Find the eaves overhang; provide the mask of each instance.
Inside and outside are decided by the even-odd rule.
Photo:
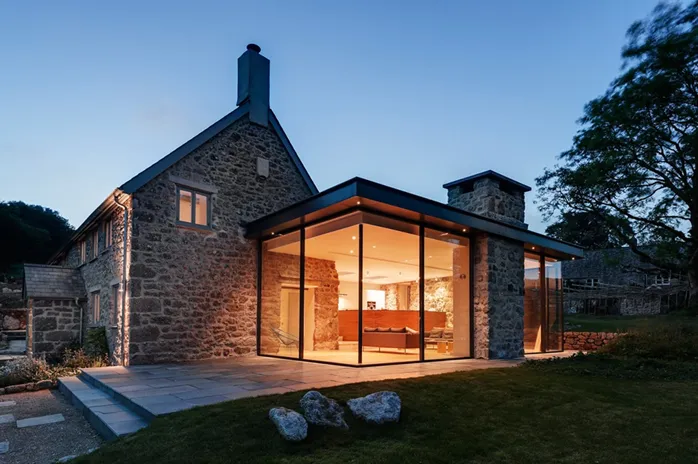
[[[247,224],[246,237],[251,238],[264,238],[318,222],[352,210],[364,210],[388,215],[438,228],[444,228],[464,233],[482,232],[522,243],[529,249],[537,250],[560,259],[582,258],[583,248],[520,227],[467,212],[445,204],[361,178],[353,178],[300,202]]]

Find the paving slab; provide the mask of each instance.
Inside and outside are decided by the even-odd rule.
[[[17,421],[17,428],[22,428],[42,425],[51,424],[59,422],[63,422],[65,419],[62,414],[52,414],[54,415],[49,415],[29,418],[20,420]]]
[[[17,402],[13,401],[1,401],[0,403],[0,407],[8,407],[15,406]]]
[[[9,450],[9,441],[2,441],[4,442],[0,442],[0,454],[4,454],[8,452]]]
[[[10,423],[15,422],[15,418],[13,414],[2,414],[4,415],[0,415],[0,424],[6,424]]]

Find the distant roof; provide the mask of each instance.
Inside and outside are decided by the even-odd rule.
[[[24,264],[24,298],[79,298],[85,296],[85,289],[83,280],[79,270],[72,268],[60,266],[32,264]]]
[[[531,191],[531,187],[528,186],[496,172],[492,170],[487,170],[474,175],[444,184],[443,187],[448,189],[456,186],[460,186],[466,189],[472,188],[475,182],[483,178],[492,178],[498,180],[502,189],[526,192]]]

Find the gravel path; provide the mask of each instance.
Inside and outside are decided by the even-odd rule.
[[[16,401],[16,406],[0,406],[0,415],[12,414],[16,420],[61,413],[65,418],[64,422],[29,427],[18,429],[15,422],[0,425],[0,442],[9,441],[9,452],[0,455],[0,463],[15,464],[49,464],[64,456],[84,454],[91,449],[100,446],[103,442],[82,415],[56,390],[44,390],[36,392],[29,392],[0,396],[0,403],[7,401]]]

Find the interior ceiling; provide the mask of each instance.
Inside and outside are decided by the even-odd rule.
[[[364,223],[364,283],[386,284],[413,281],[417,281],[419,276],[419,236]],[[307,239],[305,246],[306,257],[310,257],[334,261],[341,281],[358,282],[358,258],[359,250],[358,227],[356,225]],[[453,276],[453,250],[462,246],[444,241],[425,238],[425,279]],[[300,255],[300,244],[296,242],[286,244],[269,251]],[[450,234],[444,234],[442,239],[447,240]],[[462,260],[463,264],[467,264],[467,260]]]

